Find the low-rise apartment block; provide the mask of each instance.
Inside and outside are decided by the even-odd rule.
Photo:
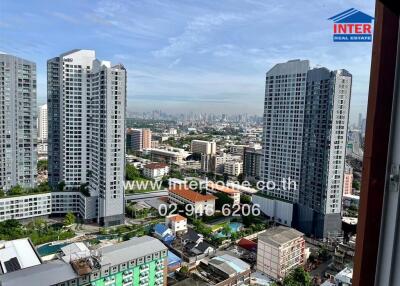
[[[60,192],[51,192],[51,198],[52,202],[51,213],[54,215],[63,215],[66,213],[70,212],[74,213],[78,215],[87,222],[95,220],[98,218],[97,202],[97,197],[89,196],[84,195],[82,192],[76,191],[64,191]]]
[[[257,259],[257,269],[275,280],[282,280],[292,269],[304,264],[305,260],[305,245],[304,234],[294,229],[282,226],[269,229],[258,236]]]
[[[169,167],[167,164],[163,163],[151,163],[143,166],[143,175],[148,178],[156,180],[160,180],[161,179],[169,173]]]
[[[169,189],[169,202],[184,205],[188,204],[193,205],[194,214],[201,215],[205,214],[210,215],[214,214],[215,210],[215,201],[216,197],[211,195],[204,195],[200,193],[196,192],[184,187],[178,186]]]
[[[51,193],[50,192],[46,193],[42,193],[28,195],[14,196],[0,198],[0,221],[12,219],[16,219],[17,220],[33,218],[34,217],[47,216],[51,214],[51,207],[52,203],[51,198]]]

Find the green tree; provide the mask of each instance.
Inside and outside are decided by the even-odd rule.
[[[44,183],[40,183],[37,187],[36,190],[37,188],[37,192],[43,193],[44,192],[51,192],[51,189],[48,183],[49,182],[42,182]]]
[[[68,212],[65,217],[64,220],[64,226],[68,226],[74,224],[76,220],[76,219],[75,215],[71,212]]]
[[[286,286],[311,286],[312,284],[312,279],[309,273],[305,271],[303,267],[298,267],[294,269],[284,278],[283,283]]]
[[[223,193],[217,192],[219,193],[212,194],[216,197],[217,197],[215,204],[216,209],[221,210],[223,206],[223,205],[227,204],[228,205],[232,205],[233,203],[233,199],[229,197],[229,196],[224,193]]]
[[[251,196],[245,194],[241,194],[240,198],[240,202],[243,204],[251,204]]]
[[[126,164],[126,180],[135,180],[141,177],[140,171],[134,166],[130,164]]]
[[[352,187],[357,190],[360,190],[360,182],[356,180],[353,180]]]
[[[330,255],[330,254],[327,248],[323,246],[318,250],[318,256],[321,260],[326,261],[329,259]]]
[[[39,172],[48,170],[48,161],[46,160],[39,160],[37,164],[37,168]]]
[[[0,189],[0,198],[1,198],[5,196],[5,191],[4,193],[3,189]]]
[[[24,189],[21,186],[17,185],[15,186],[14,186],[9,190],[8,195],[12,196],[17,195],[22,195],[24,193]]]
[[[229,236],[229,235],[232,231],[231,227],[230,227],[229,223],[225,223],[222,228],[222,233],[227,236]]]

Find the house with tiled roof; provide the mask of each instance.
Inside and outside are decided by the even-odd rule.
[[[172,233],[176,235],[177,234],[185,233],[187,230],[187,218],[182,216],[178,214],[173,214],[165,217],[165,223],[172,231]]]
[[[171,203],[175,203],[179,205],[192,205],[193,212],[190,208],[186,208],[186,213],[190,214],[191,211],[198,215],[213,215],[215,211],[215,201],[216,197],[210,194],[204,195],[198,192],[193,191],[186,187],[182,186],[176,186],[169,189],[169,194],[168,198]]]

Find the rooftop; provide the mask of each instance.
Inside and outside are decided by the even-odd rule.
[[[209,195],[204,195],[200,193],[193,191],[185,187],[181,187],[177,186],[176,187],[170,188],[168,192],[173,193],[188,200],[192,202],[198,202],[211,200],[215,200],[216,198],[215,196]]]
[[[0,286],[16,286],[27,285],[34,286],[53,285],[70,280],[75,279],[80,275],[88,274],[95,268],[102,266],[106,266],[115,265],[148,255],[150,253],[167,250],[167,248],[157,239],[147,236],[136,237],[124,242],[102,248],[98,253],[98,258],[91,257],[81,258],[68,263],[62,260],[55,260],[16,271],[0,275]],[[80,244],[74,245],[69,248],[64,248],[65,252],[81,251],[85,248]],[[22,246],[21,251],[26,250],[27,246]],[[25,260],[26,253],[23,255]]]
[[[235,194],[240,193],[240,191],[227,187],[214,183],[209,183],[208,186],[211,189],[228,194]]]
[[[159,240],[149,236],[143,236],[141,237],[135,237],[127,241],[110,246],[106,247],[101,250],[103,258],[101,262],[102,265],[110,264],[113,265],[119,264],[130,260],[142,257],[150,253],[166,250],[168,249]]]
[[[223,255],[215,257],[210,260],[209,260],[208,264],[213,266],[224,272],[230,276],[234,276],[238,274],[242,273],[248,270],[250,270],[250,265],[249,265],[240,259],[230,255],[226,254]]]
[[[185,220],[187,220],[186,218],[178,214],[175,214],[167,216],[168,219],[172,221],[177,222]]]
[[[26,238],[9,241],[6,241],[0,248],[0,274],[7,273],[30,267],[42,264],[31,242]]]
[[[279,226],[277,227],[268,229],[263,233],[258,236],[259,241],[261,241],[267,243],[276,247],[279,247],[291,241],[304,236],[304,234],[292,228],[287,227],[283,226]]]
[[[168,167],[168,165],[164,163],[151,163],[143,166],[145,167],[143,168],[150,169],[161,169],[167,167]]]
[[[3,275],[0,275],[0,284],[3,286],[19,286],[24,285],[35,286],[52,285],[56,284],[76,278],[77,276],[70,264],[66,263],[61,260],[56,260],[45,263]]]

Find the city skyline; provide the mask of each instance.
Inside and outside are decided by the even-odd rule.
[[[333,43],[331,37],[331,23],[326,19],[352,6],[373,16],[373,3],[362,1],[348,1],[344,4],[333,1],[301,3],[290,2],[284,3],[257,1],[247,1],[234,5],[229,1],[202,4],[191,2],[181,5],[166,1],[147,3],[134,3],[122,1],[78,2],[64,2],[55,4],[47,1],[38,1],[38,5],[27,5],[22,1],[9,3],[3,8],[2,37],[12,40],[0,43],[0,50],[36,62],[38,71],[38,104],[46,103],[46,60],[49,56],[76,48],[96,49],[100,58],[109,58],[114,63],[123,62],[128,71],[128,111],[149,110],[160,107],[169,112],[177,112],[181,110],[206,111],[214,112],[223,107],[227,113],[245,112],[251,114],[262,114],[265,73],[276,63],[298,58],[310,60],[314,65],[328,66],[333,69],[345,68],[354,75],[354,80],[351,113],[351,122],[355,121],[359,112],[365,113],[368,89],[371,43]],[[23,26],[25,38],[18,37]],[[52,25],[47,24],[50,18]],[[295,19],[292,23],[287,19]]]

